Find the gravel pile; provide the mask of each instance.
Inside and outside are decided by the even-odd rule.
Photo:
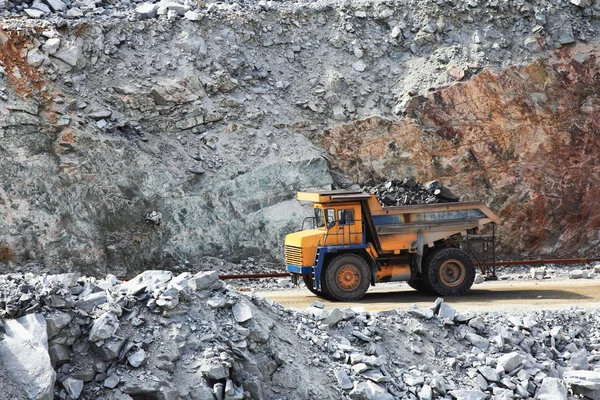
[[[457,202],[461,199],[452,193],[449,188],[441,185],[437,180],[431,181],[425,184],[420,183],[411,178],[408,178],[402,181],[397,179],[389,180],[373,187],[367,187],[362,190],[375,195],[382,206],[394,206],[452,202]]]
[[[0,308],[1,316],[0,365],[10,365],[11,385],[4,387],[14,398],[111,399],[315,399],[499,399],[530,398],[566,400],[568,393],[596,398],[600,379],[600,311],[569,310],[536,312],[520,315],[459,313],[440,298],[429,308],[366,313],[359,310],[326,309],[319,301],[300,313],[255,296],[247,296],[226,288],[215,272],[183,273],[176,276],[167,271],[147,271],[124,283],[111,276],[101,280],[69,274],[54,276],[18,275],[0,276]]]

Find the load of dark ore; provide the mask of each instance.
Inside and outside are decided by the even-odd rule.
[[[455,202],[459,202],[459,197],[453,194],[447,187],[443,186],[436,180],[423,184],[416,181],[413,179],[409,178],[404,180],[393,179],[372,187],[364,187],[365,192],[374,194],[382,206],[394,206],[437,203]]]

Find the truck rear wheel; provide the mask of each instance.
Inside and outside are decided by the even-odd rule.
[[[301,276],[303,276],[303,280],[308,290],[312,293],[318,296],[326,299],[330,297],[326,294],[326,292],[323,286],[323,282],[321,282],[321,289],[319,290],[314,287],[314,280],[312,274],[305,274]]]
[[[351,301],[359,299],[365,294],[369,287],[370,283],[370,270],[366,261],[360,256],[353,254],[343,254],[333,259],[327,266],[322,275],[322,279],[324,290],[331,298],[341,301]]]
[[[423,281],[428,286],[437,294],[441,296],[460,296],[467,292],[473,284],[475,276],[475,268],[472,259],[467,253],[460,249],[454,248],[443,248],[436,251],[428,257],[423,270]]]

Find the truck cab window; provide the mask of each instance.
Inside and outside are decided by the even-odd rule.
[[[350,225],[354,224],[354,210],[350,209],[341,209],[343,210],[338,210],[338,220],[341,225]]]
[[[326,220],[327,226],[330,226],[330,224],[335,222],[335,210],[330,208],[325,210]]]
[[[325,225],[325,220],[323,210],[322,208],[314,208],[315,217],[316,223],[316,227],[319,228],[324,227]]]

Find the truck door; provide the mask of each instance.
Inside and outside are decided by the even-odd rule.
[[[338,208],[325,208],[325,215],[327,223],[328,232],[326,241],[328,245],[345,245],[362,243],[362,222],[357,217],[357,212],[355,207],[343,207]]]

